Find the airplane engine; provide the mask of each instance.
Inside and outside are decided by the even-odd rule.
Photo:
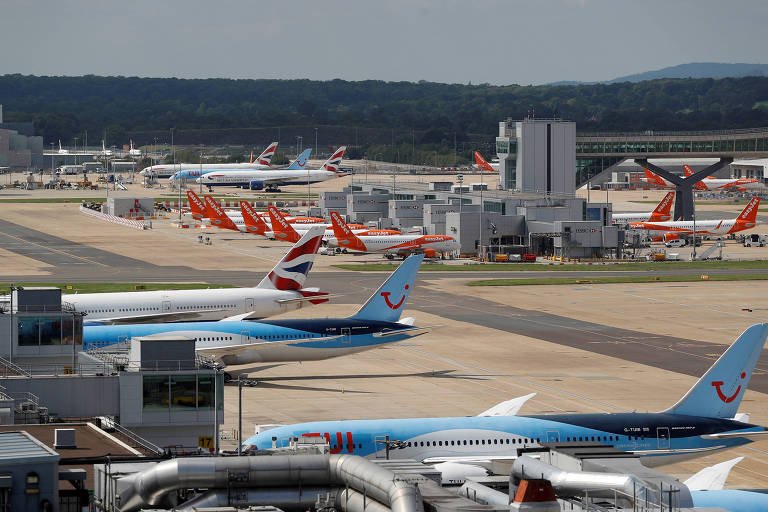
[[[426,258],[435,258],[436,256],[436,251],[433,249],[424,249],[424,254]]]
[[[263,181],[259,180],[254,180],[249,183],[249,189],[252,190],[261,190],[265,187]]]
[[[665,242],[669,242],[673,240],[678,240],[680,236],[676,233],[665,233],[663,237],[663,241]]]

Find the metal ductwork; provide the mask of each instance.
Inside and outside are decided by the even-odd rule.
[[[396,480],[394,473],[356,455],[276,455],[272,456],[228,457],[177,459],[162,462],[150,469],[131,476],[132,485],[120,493],[121,512],[132,512],[144,508],[169,507],[175,505],[171,501],[176,490],[190,488],[205,488],[213,490],[252,489],[318,486],[329,492],[329,487],[341,487],[354,489],[364,495],[364,501],[371,499],[388,506],[394,512],[423,512],[423,502],[418,488],[412,484]],[[356,500],[350,492],[344,503],[354,504]],[[371,503],[366,503],[364,508],[369,509]],[[207,493],[211,495],[211,500],[215,500],[215,494]],[[356,512],[351,505],[350,512]]]
[[[233,506],[249,506],[254,505],[258,506],[271,505],[287,512],[303,512],[307,510],[314,509],[318,495],[324,495],[329,492],[333,498],[339,492],[338,488],[318,487],[303,487],[301,488],[248,489],[238,489],[231,491],[224,489],[217,489],[209,491],[176,507],[176,511],[190,511],[205,508]]]
[[[531,478],[549,480],[558,495],[582,495],[586,489],[590,496],[613,498],[617,491],[621,497],[631,499],[635,496],[645,499],[646,495],[649,502],[657,502],[658,490],[648,488],[646,483],[633,475],[613,473],[585,472],[581,471],[569,472],[528,456],[522,456],[517,458],[512,467],[512,475],[520,479]]]

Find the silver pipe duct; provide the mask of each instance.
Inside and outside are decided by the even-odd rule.
[[[461,496],[481,504],[508,507],[511,500],[509,495],[476,482],[468,480],[455,492]]]
[[[300,488],[248,489],[238,489],[233,492],[222,489],[211,490],[174,508],[178,511],[188,511],[206,508],[232,506],[255,506],[271,505],[287,512],[303,512],[307,510],[314,509],[318,495],[324,495],[329,492],[333,498],[341,491],[337,488],[319,487],[304,487]]]
[[[370,498],[359,492],[352,489],[341,489],[336,496],[336,503],[335,507],[342,512],[392,512],[390,508]]]
[[[521,456],[516,459],[512,467],[512,475],[518,478],[541,478],[549,481],[558,494],[583,495],[587,489],[589,496],[614,497],[614,491],[618,491],[622,497],[631,499],[636,496],[645,498],[647,485],[641,480],[633,475],[613,473],[585,472],[569,472],[528,456]],[[648,489],[649,501],[658,501],[654,499],[658,491]]]
[[[271,456],[227,457],[176,459],[161,462],[149,469],[129,477],[133,484],[120,493],[121,510],[127,512],[173,504],[169,502],[170,495],[178,489],[189,488],[202,488],[215,489],[311,486],[350,487],[382,503],[389,505],[393,512],[423,512],[423,504],[420,493],[414,485],[397,481],[394,473],[356,455],[275,455]]]

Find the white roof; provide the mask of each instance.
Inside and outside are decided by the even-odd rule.
[[[762,158],[760,159],[744,159],[734,160],[731,165],[744,165],[761,166],[765,167],[768,166],[768,158]]]

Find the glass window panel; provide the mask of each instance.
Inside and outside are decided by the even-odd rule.
[[[60,317],[43,317],[39,318],[40,336],[40,345],[59,345],[62,343],[61,334],[62,323]]]
[[[198,393],[199,397],[198,399],[199,403],[198,407],[201,409],[213,410],[214,400],[214,384],[213,375],[198,375]]]
[[[195,375],[174,375],[170,377],[171,399],[171,407],[177,409],[194,409],[198,405],[204,405],[202,396],[198,396],[196,388],[197,379]]]
[[[18,327],[18,342],[19,346],[39,346],[40,342],[39,337],[39,332],[38,317],[23,317],[17,319]]]
[[[168,409],[169,405],[169,390],[168,386],[169,378],[166,374],[161,376],[143,376],[143,408],[146,410],[157,410]]]

